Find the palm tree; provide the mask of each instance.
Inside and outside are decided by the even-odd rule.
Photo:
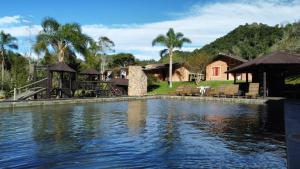
[[[191,43],[191,40],[187,38],[184,37],[183,33],[180,32],[176,33],[174,32],[173,28],[170,28],[167,33],[166,35],[160,35],[155,38],[152,42],[152,46],[158,45],[162,45],[168,48],[162,50],[160,53],[161,56],[167,53],[169,54],[169,88],[172,88],[172,64],[173,50],[176,48],[180,48],[182,47],[184,43]]]
[[[7,34],[2,31],[0,33],[0,51],[2,60],[1,69],[2,74],[1,75],[1,80],[2,82],[1,87],[2,85],[1,89],[3,90],[4,82],[4,71],[5,61],[5,57],[6,49],[18,49],[17,40],[17,39],[9,34],[9,33]]]
[[[65,60],[65,55],[70,51],[74,52],[75,51],[81,54],[86,55],[87,49],[88,44],[92,42],[92,39],[88,36],[83,33],[82,32],[81,27],[79,24],[73,23],[62,24],[58,23],[55,19],[51,18],[45,18],[41,25],[43,29],[37,36],[35,46],[34,44],[34,49],[36,53],[40,54],[42,52],[49,53],[49,51],[54,51],[57,56],[58,61],[60,62],[64,62]]]

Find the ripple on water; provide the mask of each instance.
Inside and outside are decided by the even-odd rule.
[[[286,147],[284,139],[283,119],[274,117],[265,107],[255,105],[229,104],[189,101],[163,100],[138,100],[126,102],[101,103],[36,107],[11,110],[0,110],[0,168],[114,168],[286,168]]]

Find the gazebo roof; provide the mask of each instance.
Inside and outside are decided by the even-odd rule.
[[[96,70],[92,68],[84,70],[81,72],[80,73],[80,74],[85,75],[100,75],[100,73]]]
[[[295,54],[291,54],[287,52],[279,51],[275,52],[274,52],[263,57],[257,58],[253,60],[247,62],[232,69],[226,72],[229,72],[227,73],[241,72],[247,70],[256,66],[265,65],[300,65],[300,55]]]
[[[49,70],[51,71],[58,72],[70,72],[74,73],[77,72],[66,64],[64,63],[57,63],[57,64],[50,66]]]

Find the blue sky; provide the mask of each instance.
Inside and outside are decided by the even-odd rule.
[[[194,4],[205,4],[212,1],[206,0],[150,0],[98,0],[57,0],[45,1],[31,0],[8,0],[1,3],[5,8],[0,9],[0,16],[12,16],[19,15],[25,17],[33,16],[32,20],[36,23],[40,23],[41,19],[46,16],[50,16],[55,18],[62,22],[70,22],[75,21],[84,24],[92,24],[99,23],[107,25],[124,24],[139,24],[151,22],[156,22],[175,18],[174,14],[182,12],[183,13],[191,8]]]
[[[110,1],[90,0],[81,1],[73,0],[53,0],[49,1],[27,0],[5,0],[1,2],[0,19],[0,30],[10,33],[18,38],[20,47],[19,52],[24,53],[28,53],[36,35],[41,29],[40,25],[41,21],[44,17],[49,16],[56,18],[59,22],[76,22],[82,25],[83,31],[90,36],[96,39],[100,36],[107,36],[116,43],[116,52],[128,52],[133,53],[138,59],[159,59],[159,51],[162,47],[151,47],[151,41],[159,34],[164,34],[171,27],[178,31],[182,32],[194,42],[189,45],[185,45],[181,50],[191,51],[204,45],[224,35],[239,25],[247,23],[260,22],[272,25],[298,21],[300,18],[300,0],[253,0],[249,1],[245,0],[230,0],[226,1],[222,0],[108,0]],[[38,57],[33,52],[33,57]]]

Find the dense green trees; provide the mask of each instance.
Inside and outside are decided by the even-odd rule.
[[[18,47],[17,42],[16,44],[17,39],[9,34],[7,34],[2,31],[0,33],[0,46],[1,64],[1,90],[3,90],[4,86],[4,78],[5,64],[6,63],[5,61],[9,58],[6,56],[10,56],[7,54],[7,50],[13,49],[17,49]]]
[[[191,43],[191,40],[185,37],[184,37],[183,33],[180,32],[176,33],[175,32],[171,27],[166,34],[167,35],[160,35],[155,38],[152,42],[152,46],[158,45],[162,45],[166,47],[166,49],[164,49],[160,52],[161,56],[162,56],[167,53],[168,53],[169,57],[169,87],[172,88],[172,73],[173,55],[174,49],[182,47],[184,43]]]
[[[112,55],[111,58],[111,62],[110,67],[119,67],[117,68],[127,67],[127,66],[135,64],[135,58],[132,54],[128,53],[119,53],[121,54]]]
[[[248,59],[252,59],[264,53],[277,42],[280,41],[283,35],[283,29],[277,25],[278,26],[270,26],[263,24],[258,24],[255,23],[251,24],[241,25],[223,37],[217,39],[213,42],[207,45],[202,48],[195,51],[200,53],[203,52],[208,53],[214,55],[220,52],[226,53],[230,53],[243,58]]]
[[[106,52],[110,52],[113,51],[113,47],[115,46],[114,42],[107,37],[103,36],[101,37],[99,37],[98,41],[93,41],[88,48],[89,53],[85,58],[87,68],[88,67],[100,70],[102,74],[104,72],[107,67],[108,63],[107,56]]]
[[[275,44],[271,47],[269,51],[272,51],[283,50],[291,52],[300,53],[300,22],[292,24],[290,24],[286,25],[283,29],[283,33],[284,31],[282,38]]]
[[[253,59],[264,55],[270,52],[278,50],[286,50],[292,52],[299,52],[300,47],[299,43],[300,41],[300,37],[298,33],[296,33],[300,31],[299,23],[290,24],[285,26],[270,26],[263,24],[252,23],[254,24],[248,24],[242,25],[230,32],[226,35],[222,37],[217,39],[211,43],[206,45],[199,49],[197,49],[190,53],[190,56],[187,62],[194,67],[199,67],[203,72],[203,67],[210,60],[220,52],[228,54],[232,54],[238,57],[246,59]]]

